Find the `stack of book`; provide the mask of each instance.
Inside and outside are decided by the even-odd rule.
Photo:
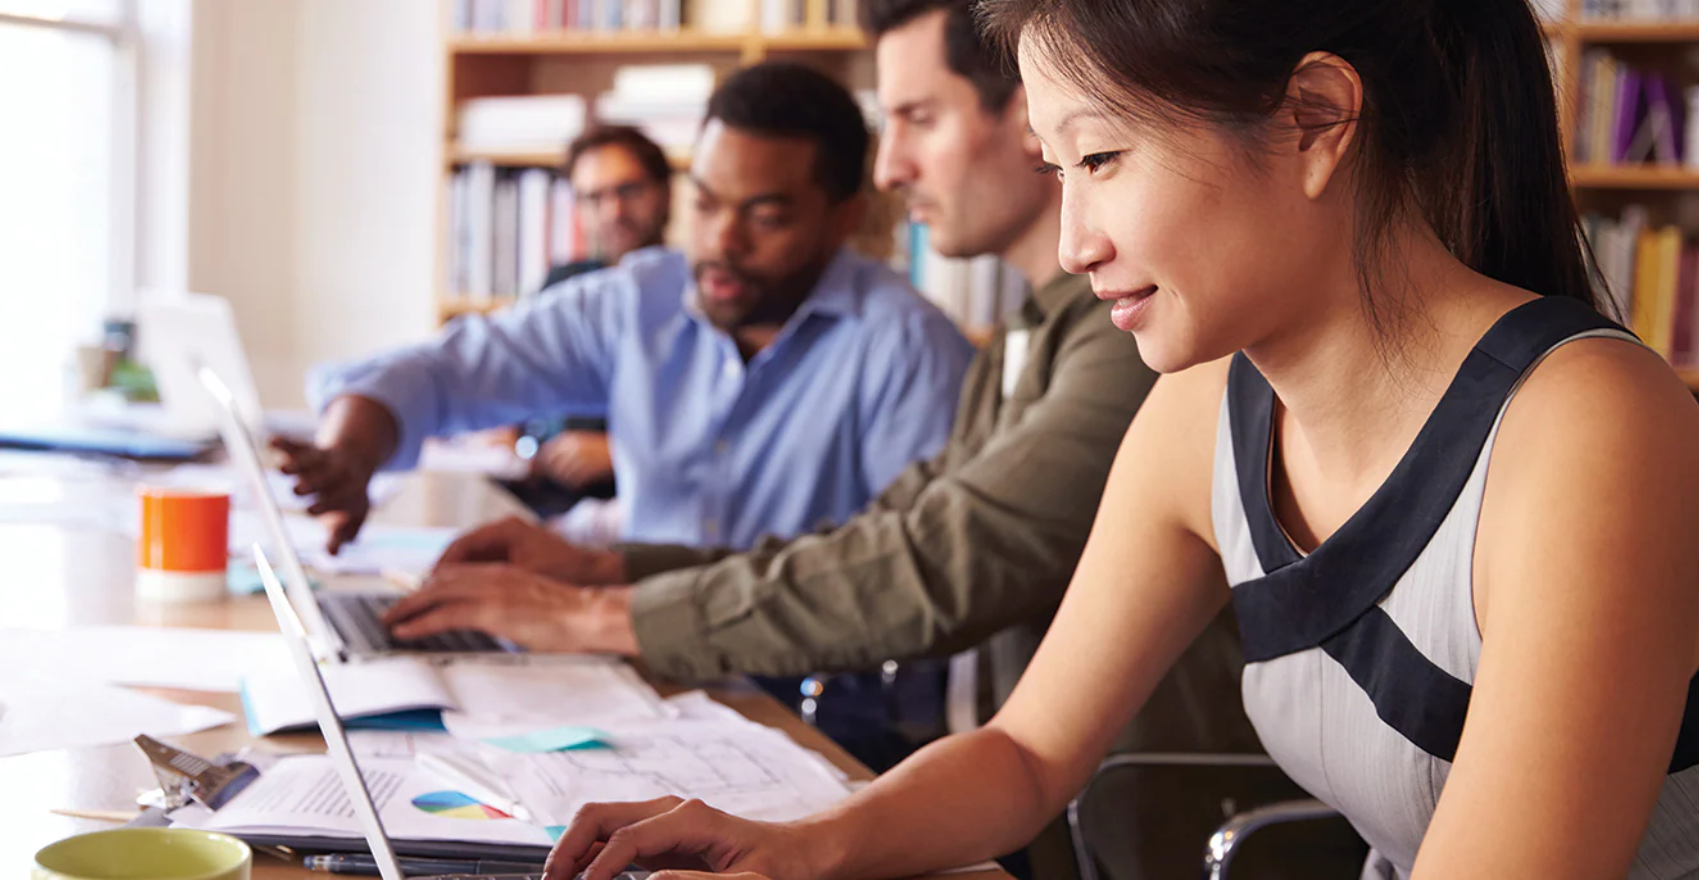
[[[766,34],[777,34],[806,29],[853,28],[857,26],[857,14],[855,0],[759,0],[760,30]]]
[[[568,182],[552,169],[500,169],[478,161],[462,168],[450,179],[447,275],[450,298],[481,302],[508,300],[540,289],[550,267],[585,257],[589,248],[573,209],[573,196]]]
[[[1619,220],[1588,213],[1583,220],[1599,277],[1619,313],[1641,339],[1676,365],[1699,365],[1699,310],[1694,307],[1699,294],[1699,245],[1687,239],[1676,226],[1653,227],[1643,206],[1626,208]]]
[[[456,142],[463,151],[482,154],[527,154],[561,152],[567,143],[584,129],[587,113],[585,100],[580,95],[566,94],[529,95],[473,98],[459,103],[456,128]]]
[[[1699,88],[1689,88],[1685,93],[1665,75],[1625,63],[1603,50],[1595,49],[1586,53],[1581,66],[1573,158],[1576,163],[1610,165],[1649,163],[1673,167],[1685,165],[1699,169],[1699,151],[1691,147],[1697,139],[1688,128],[1689,122],[1699,122],[1699,115],[1690,109],[1699,101]]]
[[[687,158],[700,128],[715,82],[712,68],[704,64],[642,65],[626,64],[613,74],[613,88],[597,97],[595,108],[596,119],[605,123],[633,125],[641,128],[674,159]]]
[[[546,32],[571,30],[588,31],[650,30],[675,31],[682,27],[681,0],[454,0],[451,26],[456,33],[495,36],[524,37]]]
[[[1582,16],[1589,19],[1688,20],[1699,18],[1699,0],[1582,0]]]

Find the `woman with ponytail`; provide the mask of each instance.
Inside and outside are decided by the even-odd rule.
[[[630,860],[804,880],[902,877],[977,861],[1018,847],[1064,807],[1168,666],[1224,603],[1233,603],[1245,641],[1245,706],[1269,752],[1294,779],[1343,813],[1373,847],[1366,878],[1699,878],[1699,551],[1699,406],[1662,360],[1600,314],[1563,168],[1553,91],[1537,23],[1524,0],[982,0],[983,24],[1016,55],[1049,172],[1063,177],[1061,262],[1090,279],[1162,379],[1128,431],[1072,587],[1020,687],[988,727],[936,743],[836,808],[802,822],[763,825],[673,800],[588,808],[559,843],[549,876],[607,880]]]

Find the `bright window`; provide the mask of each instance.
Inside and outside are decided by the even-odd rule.
[[[130,282],[132,214],[127,195],[134,166],[132,133],[126,129],[134,75],[123,1],[0,0],[0,175],[0,410],[0,418],[15,419],[58,409],[75,374],[75,346],[98,343],[103,316]]]

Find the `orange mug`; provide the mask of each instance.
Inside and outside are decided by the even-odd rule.
[[[141,507],[141,527],[137,547],[137,591],[141,599],[162,602],[212,601],[226,596],[230,496],[227,491],[190,488],[141,486],[137,491]]]

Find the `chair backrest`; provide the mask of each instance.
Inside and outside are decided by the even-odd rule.
[[[1080,880],[1164,880],[1201,876],[1201,860],[1214,832],[1233,817],[1255,807],[1309,797],[1263,754],[1131,753],[1115,755],[1104,762],[1069,808],[1067,818]],[[1342,820],[1265,834],[1249,852],[1238,852],[1237,880],[1357,878],[1368,849]]]

